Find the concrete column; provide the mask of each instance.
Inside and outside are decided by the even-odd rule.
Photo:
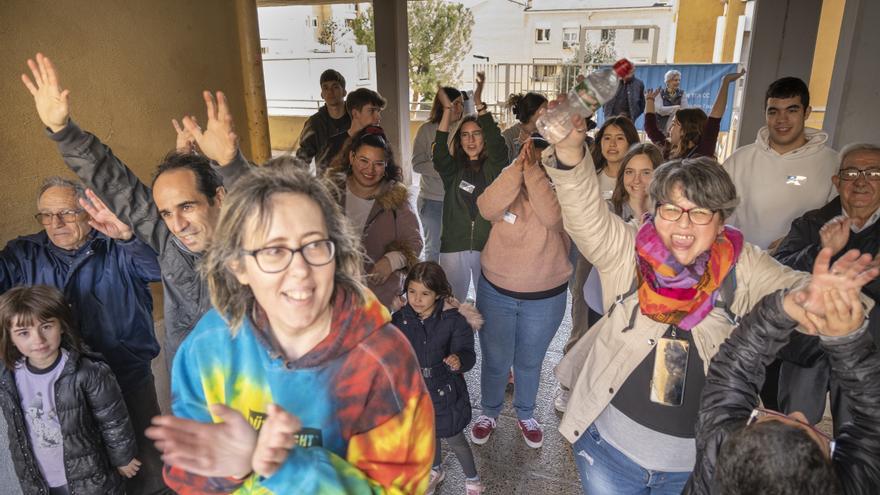
[[[763,114],[765,93],[769,84],[780,77],[791,76],[798,77],[809,83],[822,4],[822,0],[774,0],[756,2],[751,42],[751,49],[748,59],[748,73],[746,78],[737,147],[754,142],[758,130],[764,125],[765,119]]]
[[[257,163],[262,163],[271,158],[268,119],[261,53],[259,30],[257,18],[257,8],[255,0],[236,0],[236,18],[238,33],[243,82],[245,106],[247,117],[246,128],[250,138],[250,151],[245,150],[249,159]],[[240,125],[238,133],[243,131]]]
[[[408,70],[409,65],[408,46],[407,2],[396,0],[373,0],[376,52],[377,87],[380,94],[387,99],[387,105],[382,114],[381,124],[395,148],[398,165],[402,167],[404,183],[410,184],[412,175],[409,124],[409,100],[410,96]]]
[[[880,57],[877,53],[877,49],[880,45],[880,3],[875,0],[846,0],[846,2],[828,98],[823,128],[830,134],[830,145],[837,149],[847,144],[858,141],[880,142],[876,123],[880,110],[880,94],[877,83],[880,78]]]

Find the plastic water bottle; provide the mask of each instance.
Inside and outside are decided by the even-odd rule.
[[[605,68],[594,71],[589,74],[568,93],[567,97],[552,109],[548,108],[536,121],[536,126],[539,133],[552,143],[559,142],[571,133],[573,129],[571,118],[572,114],[579,114],[585,118],[590,117],[604,104],[612,99],[618,90],[619,80],[625,77],[633,71],[633,64],[626,59],[620,59],[614,64],[613,69]]]

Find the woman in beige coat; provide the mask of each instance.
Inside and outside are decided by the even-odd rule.
[[[592,495],[608,493],[680,493],[694,465],[696,452],[694,430],[702,387],[711,358],[734,327],[738,316],[747,313],[762,297],[774,291],[807,282],[808,275],[785,268],[759,248],[743,241],[742,233],[724,224],[738,203],[734,185],[722,168],[708,158],[670,162],[656,169],[650,191],[657,207],[641,226],[625,222],[609,211],[601,195],[593,161],[583,146],[584,120],[577,118],[573,133],[543,153],[543,162],[556,188],[566,229],[588,261],[599,270],[605,307],[611,309],[562,360],[556,371],[561,384],[572,389],[572,396],[559,430],[574,446],[575,459],[581,476],[584,492]],[[819,282],[811,283],[808,304],[822,305]],[[832,283],[848,286],[854,283],[843,274],[831,277]]]

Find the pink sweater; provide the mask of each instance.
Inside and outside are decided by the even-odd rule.
[[[525,293],[546,291],[564,284],[570,277],[572,270],[569,258],[570,239],[564,231],[560,207],[555,192],[549,179],[541,167],[537,165],[523,167],[519,159],[502,171],[478,198],[477,203],[481,216],[493,223],[488,240],[481,254],[482,273],[493,284],[505,290]]]

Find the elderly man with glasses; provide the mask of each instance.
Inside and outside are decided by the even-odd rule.
[[[830,247],[835,258],[853,248],[865,253],[877,254],[880,249],[880,178],[880,144],[855,143],[847,146],[840,152],[840,170],[831,180],[839,195],[821,208],[810,211],[794,221],[788,234],[781,243],[774,256],[780,263],[802,271],[810,270],[820,249]],[[840,426],[851,419],[848,397],[841,391],[838,383],[832,379],[829,361],[815,337],[796,335],[779,356],[783,359],[779,381],[779,405],[785,412],[802,411],[814,423],[820,421],[825,411],[825,390],[830,391],[831,405],[835,432],[839,431]],[[880,280],[875,280],[862,289],[864,294],[880,303]],[[872,331],[878,322],[872,322]]]
[[[146,466],[129,482],[141,486],[156,485],[159,492],[163,490],[159,453],[142,435],[152,416],[160,413],[150,362],[159,354],[160,348],[155,335],[152,316],[153,304],[149,283],[160,281],[160,270],[155,251],[134,236],[130,227],[114,216],[97,197],[78,183],[59,177],[48,177],[38,190],[36,221],[45,229],[38,233],[20,237],[9,242],[0,254],[0,294],[15,286],[40,284],[53,286],[62,291],[76,316],[80,334],[91,349],[102,354],[116,377],[138,436],[139,458]]]

